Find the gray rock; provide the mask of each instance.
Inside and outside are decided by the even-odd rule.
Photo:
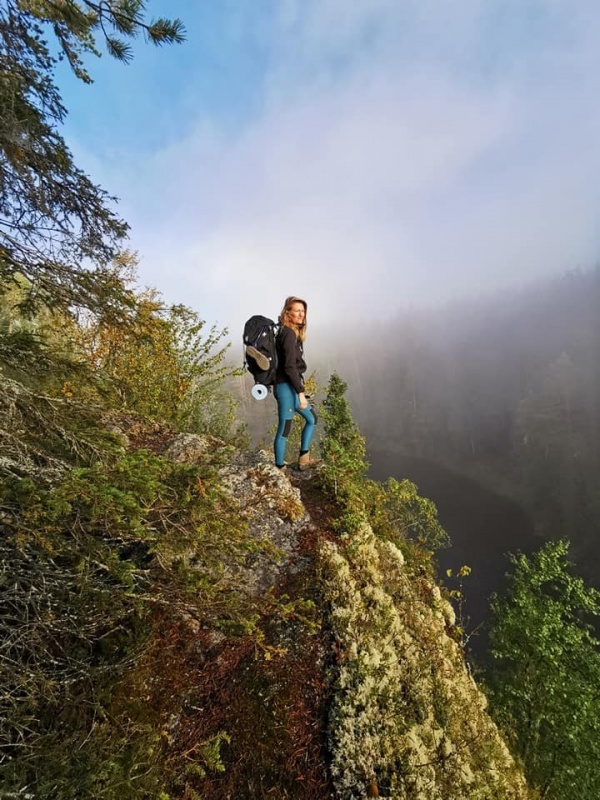
[[[177,435],[166,444],[163,454],[166,457],[176,462],[193,464],[198,462],[208,453],[214,451],[216,447],[224,444],[213,437],[196,435],[197,434],[186,433]]]
[[[249,534],[267,547],[248,555],[243,565],[233,559],[224,565],[226,576],[233,583],[251,596],[257,597],[278,585],[286,574],[299,572],[304,566],[305,560],[299,553],[299,534],[310,522],[310,518],[301,500],[300,492],[275,465],[271,456],[265,451],[252,452],[232,451],[228,448],[226,463],[219,470],[224,490],[239,507],[242,515],[247,521]],[[164,453],[166,457],[181,463],[196,463],[226,447],[225,443],[213,437],[181,434],[167,443]]]

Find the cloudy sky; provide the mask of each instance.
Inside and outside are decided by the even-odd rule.
[[[393,315],[399,309],[484,293],[549,274],[596,264],[600,247],[600,8],[593,0],[307,0],[149,0],[149,15],[180,16],[188,30],[185,44],[160,49],[138,44],[133,63],[125,67],[105,57],[88,64],[96,82],[90,88],[62,74],[59,81],[70,113],[64,133],[81,166],[120,200],[120,211],[132,225],[131,246],[139,251],[141,283],[156,286],[169,302],[184,302],[237,337],[243,320],[254,312],[276,316],[286,295],[297,294],[308,299],[312,325],[324,320]]]

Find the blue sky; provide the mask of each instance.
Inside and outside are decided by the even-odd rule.
[[[229,327],[236,339],[244,319],[253,313],[278,314],[283,298],[292,293],[308,299],[312,323],[394,315],[399,309],[480,294],[574,268],[596,265],[599,251],[600,137],[600,9],[590,0],[351,0],[207,0],[150,0],[149,15],[179,16],[188,28],[183,45],[157,48],[138,42],[133,63],[125,67],[106,56],[88,62],[95,84],[85,87],[61,72],[59,79],[69,114],[64,133],[80,165],[103,187],[120,198],[120,211],[132,226],[131,246],[140,253],[140,283],[157,287],[169,301],[189,304],[211,323]]]

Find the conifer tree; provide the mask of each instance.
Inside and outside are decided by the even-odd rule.
[[[323,403],[324,436],[321,446],[323,457],[323,468],[321,475],[324,488],[346,507],[342,524],[349,530],[359,525],[365,519],[365,501],[362,483],[367,469],[365,441],[352,417],[345,395],[348,386],[335,372],[330,379],[327,390],[327,395]]]
[[[505,599],[492,602],[493,622],[490,635],[491,659],[489,678],[492,711],[496,719],[513,739],[516,750],[523,761],[529,782],[539,789],[541,797],[551,800],[581,800],[600,796],[600,645],[590,622],[600,616],[600,594],[571,573],[568,557],[568,542],[550,542],[531,558],[521,555],[513,559],[514,571],[509,592]]]
[[[83,61],[86,56],[98,55],[101,42],[115,58],[126,62],[132,57],[131,39],[141,33],[155,45],[183,40],[183,25],[177,20],[146,20],[144,0],[104,0],[98,3],[87,0],[4,0],[0,10],[0,474],[36,474],[50,464],[60,469],[64,455],[77,457],[90,452],[87,434],[91,409],[76,407],[52,390],[81,369],[79,361],[48,346],[38,323],[52,311],[57,319],[66,321],[84,308],[100,319],[127,322],[135,315],[136,297],[122,277],[119,266],[127,225],[112,209],[112,198],[77,167],[59,129],[67,113],[54,78],[58,61],[66,60],[77,77],[87,83],[92,81]],[[58,446],[48,453],[46,443],[54,438]],[[84,424],[75,435],[73,427],[79,416]]]
[[[4,292],[20,274],[31,286],[23,305],[27,309],[44,306],[68,308],[74,305],[100,311],[121,310],[128,296],[110,268],[128,228],[111,208],[112,198],[76,166],[59,128],[67,113],[55,81],[55,68],[59,60],[66,60],[77,77],[87,83],[92,82],[83,62],[86,55],[99,55],[97,39],[103,41],[110,55],[127,62],[132,56],[130,40],[141,32],[155,45],[183,40],[182,22],[162,19],[146,22],[143,0],[110,0],[103,2],[64,0],[6,0],[0,6],[0,292]]]
[[[350,476],[359,477],[365,474],[367,467],[365,456],[365,441],[352,417],[346,397],[347,385],[337,373],[333,373],[328,385],[326,398],[323,403],[325,436],[322,448],[326,463],[335,464]]]

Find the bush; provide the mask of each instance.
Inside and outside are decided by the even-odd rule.
[[[153,644],[186,621],[246,629],[256,617],[256,607],[230,585],[223,566],[242,560],[258,545],[248,537],[238,509],[221,490],[216,468],[208,461],[198,466],[176,464],[143,450],[122,456],[112,464],[73,470],[53,489],[29,480],[4,481],[0,489],[3,535],[0,541],[0,678],[3,688],[0,716],[0,748],[3,756],[0,779],[6,792],[34,785],[37,800],[156,796],[167,780],[164,761],[166,741],[161,731],[169,714],[176,713],[178,697],[159,690],[160,682],[170,680],[169,663],[144,665],[150,648],[167,655],[170,649]],[[141,701],[151,685],[161,699],[160,709]],[[123,689],[132,674],[137,673],[138,691]]]
[[[513,570],[509,590],[503,599],[495,598],[492,604],[493,619],[490,634],[490,664],[488,675],[491,709],[497,721],[507,732],[518,755],[522,758],[528,780],[539,789],[541,797],[558,800],[578,800],[600,796],[600,644],[589,622],[600,615],[600,594],[571,573],[568,557],[568,541],[550,542],[531,558],[521,555],[512,558]]]

